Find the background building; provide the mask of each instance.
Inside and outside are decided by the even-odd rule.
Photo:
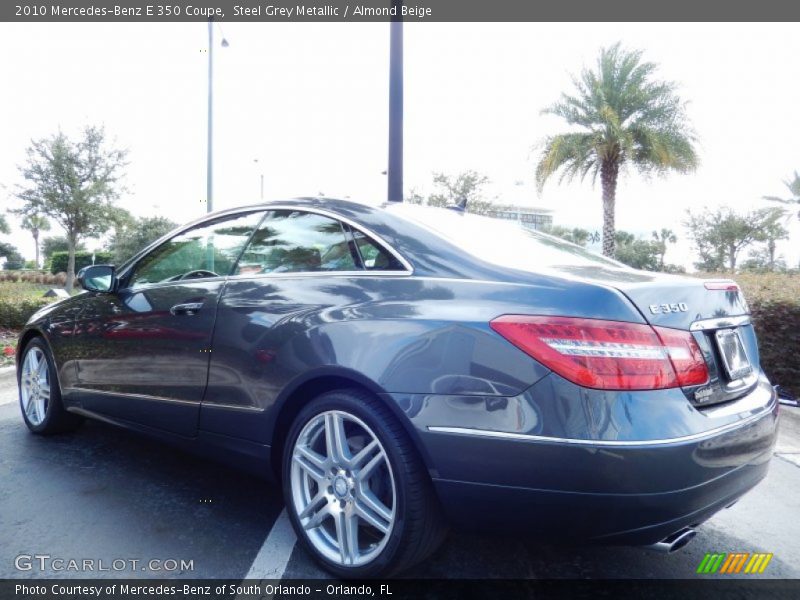
[[[498,210],[488,211],[487,216],[494,218],[517,221],[522,226],[528,229],[537,230],[541,230],[549,228],[553,224],[552,210],[533,207],[509,206],[505,206]]]

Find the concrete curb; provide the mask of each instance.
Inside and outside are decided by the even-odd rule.
[[[9,383],[15,381],[16,377],[16,367],[12,365],[7,367],[0,367],[0,385],[4,385]]]

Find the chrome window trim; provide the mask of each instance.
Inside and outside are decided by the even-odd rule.
[[[766,417],[772,414],[771,410],[767,410],[738,421],[703,432],[673,438],[650,440],[591,440],[555,437],[475,429],[471,428],[435,426],[427,426],[428,431],[436,433],[443,433],[519,441],[554,443],[566,445],[597,447],[644,447],[670,445],[696,441],[715,436],[738,428]]]
[[[330,277],[369,278],[376,277],[383,278],[387,277],[394,278],[405,278],[412,274],[407,271],[370,271],[365,270],[361,271],[303,271],[268,273],[242,274],[228,276],[225,281],[238,281],[254,279],[271,278],[278,278],[282,279],[297,278]],[[211,281],[198,279],[195,281]]]
[[[722,328],[736,327],[752,323],[749,315],[740,315],[742,316],[727,317],[698,320],[691,324],[690,329],[692,331],[712,330]]]
[[[359,271],[327,271],[309,272],[301,271],[284,274],[316,276],[337,274],[350,275],[358,274],[362,277],[365,273],[381,276],[408,276],[414,273],[413,267],[409,261],[391,245],[386,242],[383,238],[364,226],[346,217],[325,209],[315,207],[299,206],[288,203],[265,204],[222,211],[213,215],[199,218],[163,236],[146,247],[123,264],[118,271],[119,279],[126,278],[138,262],[155,249],[177,236],[214,219],[255,212],[261,212],[265,215],[254,230],[254,232],[262,225],[269,212],[276,210],[291,210],[318,214],[345,223],[352,228],[357,230],[376,242],[378,246],[389,252],[403,266],[404,270],[392,271],[371,271],[366,269]],[[243,278],[243,275],[229,275],[216,278],[197,278],[192,281],[213,281],[219,279]],[[151,286],[167,285],[174,282],[154,282],[144,285]],[[132,289],[130,285],[122,289]],[[249,244],[249,239],[244,248]]]

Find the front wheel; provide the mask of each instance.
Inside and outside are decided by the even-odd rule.
[[[42,339],[36,338],[26,346],[18,377],[20,405],[24,421],[32,432],[46,435],[70,430],[80,425],[83,419],[79,416],[68,413],[63,407],[56,369],[47,347]]]
[[[372,395],[356,390],[343,390],[323,394],[304,408],[295,420],[287,438],[282,475],[285,499],[289,515],[301,543],[325,568],[340,577],[351,578],[384,576],[406,569],[429,555],[442,542],[444,531],[436,498],[424,467],[408,437],[385,406]]]

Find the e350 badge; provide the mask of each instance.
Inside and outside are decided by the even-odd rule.
[[[678,303],[652,304],[648,306],[652,314],[665,314],[681,312],[688,312],[688,305],[683,302]]]

